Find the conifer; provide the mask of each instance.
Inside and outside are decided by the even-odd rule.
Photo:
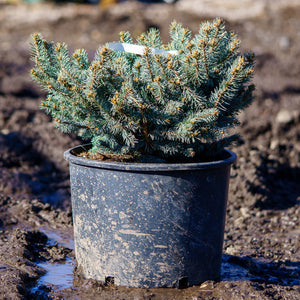
[[[31,72],[33,79],[48,91],[47,98],[41,103],[41,107],[52,116],[57,128],[67,133],[73,132],[92,143],[91,152],[113,155],[125,155],[148,161],[195,161],[215,156],[239,137],[234,129],[239,123],[237,114],[251,103],[254,86],[250,82],[253,75],[254,54],[250,52],[242,55],[239,51],[240,42],[235,33],[226,30],[224,22],[220,19],[201,24],[198,34],[192,36],[191,31],[175,21],[170,24],[170,41],[167,45],[162,43],[159,30],[153,28],[136,38],[136,44],[142,46],[143,55],[113,49],[108,43],[96,52],[94,59],[90,62],[86,50],[77,50],[71,55],[66,44],[49,42],[43,39],[40,34],[33,34],[32,57],[35,65]],[[134,44],[133,39],[129,32],[120,32],[120,41],[123,45]]]

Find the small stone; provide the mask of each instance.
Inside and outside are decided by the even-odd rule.
[[[2,134],[7,135],[10,133],[9,129],[5,129],[7,128],[1,130],[1,132]]]
[[[232,256],[239,254],[238,248],[237,250],[234,246],[230,245],[230,246],[226,248],[225,253],[229,255],[234,255]]]
[[[291,42],[290,38],[286,36],[282,36],[279,40],[279,45],[282,50],[288,50],[286,49],[290,48],[291,44]]]
[[[276,123],[283,124],[287,124],[291,122],[292,122],[294,117],[292,112],[285,109],[283,109],[279,111],[277,115],[275,121],[276,119]]]
[[[270,144],[270,148],[271,150],[275,150],[277,147],[278,149],[279,143],[280,142],[276,139],[275,139],[273,140],[272,140]]]
[[[249,210],[247,207],[241,207],[240,210],[241,214],[243,218],[247,218],[250,217]]]
[[[242,217],[240,217],[235,220],[234,221],[234,225],[239,227],[240,226],[242,225],[244,221],[244,217],[240,216]]]

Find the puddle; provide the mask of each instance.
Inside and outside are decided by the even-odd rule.
[[[65,238],[52,231],[48,230],[44,228],[40,228],[40,229],[43,233],[47,235],[49,244],[52,245],[56,243],[63,246],[64,247],[73,250],[75,249],[74,244],[74,240],[73,240],[70,238]]]
[[[230,256],[226,255],[223,255],[222,259],[221,272],[221,280],[224,281],[241,281],[250,280],[256,278],[249,271],[248,269],[240,265],[230,262]]]
[[[300,275],[300,263],[287,261],[278,263],[272,262],[272,260],[263,258],[259,259],[254,259],[248,256],[241,257],[228,255],[224,254],[222,258],[221,277],[221,281],[251,281],[264,282],[268,284],[277,284],[287,286],[292,286],[300,284],[299,273]]]
[[[224,254],[222,258],[221,277],[221,281],[254,281],[278,284],[292,286],[299,283],[298,270],[299,272],[299,263],[285,262],[280,265],[276,264],[270,260],[266,260],[262,259],[256,260],[248,256],[241,257],[228,255]],[[73,271],[75,263],[73,259],[68,256],[65,261],[52,263],[48,262],[42,262],[37,265],[46,271],[45,275],[41,276],[36,285],[31,291],[32,295],[41,295],[46,292],[50,288],[54,291],[56,291],[72,287],[74,278]],[[74,249],[74,241],[70,238],[61,237],[64,235],[68,236],[68,233],[61,235],[45,228],[40,230],[48,236],[48,243],[51,245],[57,243],[69,249]]]
[[[46,275],[41,276],[37,284],[31,291],[34,294],[44,289],[45,286],[51,286],[53,290],[59,290],[67,288],[72,287],[74,275],[73,274],[74,262],[71,258],[67,258],[63,263],[56,263],[42,262],[37,265],[41,267],[46,270]]]
[[[36,265],[42,268],[46,271],[45,275],[41,276],[36,285],[30,292],[34,295],[40,295],[45,289],[45,287],[50,287],[54,290],[59,290],[71,287],[73,286],[73,282],[74,276],[73,271],[75,263],[72,258],[67,257],[65,261],[61,262],[53,262],[55,263],[47,262],[41,262]],[[48,236],[48,244],[51,245],[58,244],[64,247],[69,249],[74,250],[74,241],[70,238],[66,238],[54,232],[44,228],[39,229]]]

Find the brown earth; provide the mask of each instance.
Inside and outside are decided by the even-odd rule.
[[[99,44],[118,39],[118,32],[125,29],[138,34],[152,26],[160,28],[166,41],[170,21],[176,19],[195,31],[206,16],[180,10],[178,5],[140,3],[130,1],[106,8],[89,5],[59,4],[12,5],[0,3],[0,299],[7,299],[300,299],[300,247],[299,243],[300,227],[299,209],[300,189],[299,139],[300,133],[300,7],[295,3],[276,10],[266,9],[249,19],[229,18],[228,27],[235,30],[242,39],[242,49],[253,49],[257,56],[255,81],[257,88],[255,102],[241,116],[241,138],[238,144],[232,148],[239,157],[232,170],[225,235],[222,277],[219,282],[206,282],[200,286],[183,289],[135,289],[105,285],[99,282],[74,277],[66,273],[52,281],[43,280],[47,274],[47,266],[64,266],[67,273],[67,262],[72,268],[75,261],[72,243],[72,221],[70,205],[70,194],[67,163],[63,160],[63,151],[81,142],[75,138],[57,132],[50,120],[38,107],[45,94],[31,81],[29,74],[30,66],[28,41],[30,33],[38,31],[47,39],[67,42],[71,49],[86,47],[91,56]],[[71,283],[62,286],[60,280],[67,276],[71,277]]]

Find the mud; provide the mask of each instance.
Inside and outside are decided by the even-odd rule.
[[[52,122],[38,107],[45,94],[31,80],[29,74],[30,66],[28,41],[30,33],[38,31],[47,39],[67,42],[72,49],[85,47],[92,56],[99,44],[117,39],[119,30],[128,30],[138,33],[152,26],[160,28],[166,41],[170,21],[174,18],[196,31],[199,23],[208,17],[192,10],[180,10],[180,5],[148,4],[130,1],[105,8],[89,5],[59,4],[11,5],[0,1],[0,299],[300,299],[300,253],[299,249],[300,221],[299,217],[300,189],[299,139],[300,135],[300,6],[294,1],[286,1],[284,6],[275,10],[265,9],[258,14],[249,14],[253,18],[228,18],[228,27],[235,30],[241,38],[243,50],[253,49],[257,56],[255,82],[257,86],[256,98],[252,106],[241,114],[241,140],[231,149],[238,154],[238,159],[232,169],[228,204],[221,280],[217,282],[206,282],[201,285],[183,289],[135,289],[115,286],[81,278],[76,267],[73,275],[70,271],[76,264],[73,247],[72,224],[68,167],[63,158],[63,152],[70,147],[80,144],[80,140],[56,131]],[[59,280],[59,276],[65,277],[67,281]]]

